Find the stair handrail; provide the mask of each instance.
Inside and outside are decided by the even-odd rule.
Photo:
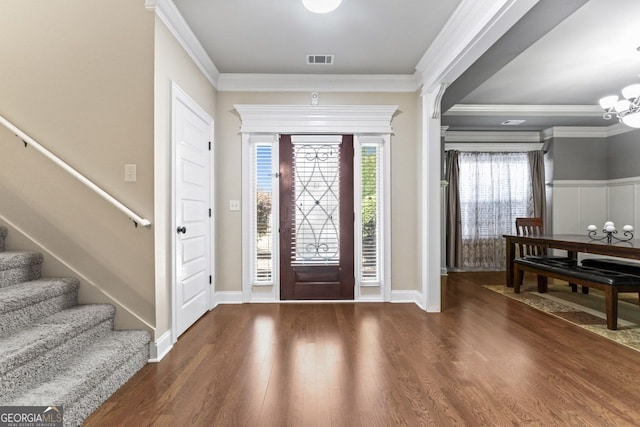
[[[28,135],[0,114],[0,122],[24,142],[25,146],[30,145],[74,177],[91,189],[96,193],[130,218],[134,222],[135,226],[141,225],[148,228],[151,224],[151,221],[140,216],[126,206],[65,162]]]

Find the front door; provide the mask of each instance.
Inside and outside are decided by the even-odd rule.
[[[353,194],[353,135],[281,135],[279,144],[280,172],[280,234],[281,300],[354,299],[354,217]]]

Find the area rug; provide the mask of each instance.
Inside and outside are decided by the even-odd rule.
[[[503,285],[484,285],[485,288],[521,302],[546,313],[557,317],[640,352],[640,310],[637,293],[629,293],[619,294],[618,311],[618,330],[613,331],[606,328],[606,320],[604,298],[603,292],[591,288],[588,295],[584,295],[580,291],[573,293],[567,284],[555,283],[549,283],[547,294],[537,293],[537,285],[533,283],[527,283],[521,287],[521,294],[515,294],[512,288],[508,288]]]

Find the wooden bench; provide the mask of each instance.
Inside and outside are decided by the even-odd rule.
[[[514,260],[515,273],[514,292],[519,294],[523,276],[518,271],[527,271],[537,274],[538,280],[538,292],[547,293],[547,285],[549,277],[573,283],[603,291],[605,296],[605,307],[607,323],[607,329],[617,330],[617,320],[618,292],[640,292],[640,276],[625,273],[616,271],[575,264],[571,264],[541,257],[527,257]]]
[[[583,266],[615,271],[628,274],[636,275],[640,276],[640,263],[630,262],[616,259],[602,258],[585,258],[581,263]]]
[[[601,258],[589,258],[582,261],[583,266],[609,270],[640,276],[640,263],[629,262],[617,259]],[[640,291],[639,294],[639,305],[640,303]]]

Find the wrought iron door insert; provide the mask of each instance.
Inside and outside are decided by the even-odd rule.
[[[286,299],[353,299],[353,145],[351,136],[294,136],[282,135],[280,140],[281,180],[281,298]],[[345,282],[345,273],[349,273],[352,279]],[[344,287],[351,287],[346,292]]]

